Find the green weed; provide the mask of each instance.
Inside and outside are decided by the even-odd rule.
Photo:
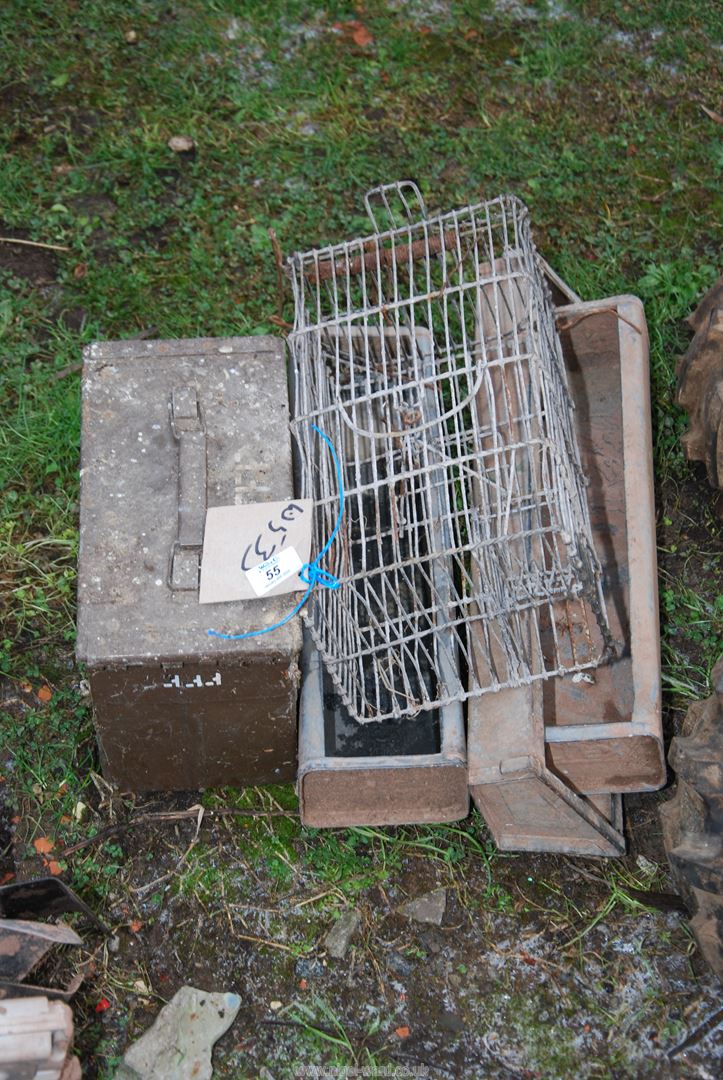
[[[345,1068],[355,1069],[363,1067],[365,1076],[375,1077],[381,1064],[378,1052],[374,1053],[365,1043],[379,1031],[380,1022],[377,1018],[367,1024],[365,1033],[361,1040],[354,1041],[340,1018],[326,1001],[317,996],[309,1003],[297,1003],[283,1013],[300,1028],[310,1045],[322,1054],[325,1065],[339,1067],[341,1076],[345,1076]]]

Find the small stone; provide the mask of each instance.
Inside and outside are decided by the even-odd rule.
[[[232,16],[226,28],[223,32],[223,36],[230,41],[235,41],[240,35],[242,31],[242,25],[238,17]]]
[[[388,966],[397,974],[403,977],[410,976],[414,969],[415,964],[402,954],[398,952],[391,952],[387,961]]]
[[[108,941],[107,946],[109,953],[114,954],[118,953],[120,946],[120,940],[117,935],[113,935]]]
[[[324,973],[324,967],[322,962],[318,958],[302,957],[297,960],[295,967],[295,972],[298,977],[307,979],[322,976]]]
[[[445,888],[439,888],[423,895],[403,905],[399,910],[402,915],[419,922],[440,926],[446,910],[447,894]]]
[[[337,959],[343,959],[361,923],[361,914],[354,909],[341,915],[328,932],[324,941],[325,948],[330,955]]]
[[[167,145],[174,153],[189,153],[195,150],[195,145],[194,141],[190,136],[182,135],[173,136],[168,140]]]
[[[211,1056],[213,1045],[231,1026],[240,1008],[240,997],[231,993],[210,993],[185,985],[160,1012],[151,1028],[128,1048],[114,1080],[178,1080],[182,1076],[192,1077],[196,1080],[212,1080]]]
[[[277,1011],[282,1008],[283,1004],[280,1000],[275,1000],[271,1001],[269,1006],[272,1011]]]
[[[420,936],[420,941],[426,950],[433,955],[439,954],[444,949],[444,942],[440,939],[440,935],[433,930],[424,932]]]
[[[653,862],[640,853],[635,860],[637,865],[643,872],[652,875],[658,872],[658,866]]]
[[[125,32],[124,36],[125,40],[128,44],[136,44],[138,41],[138,35],[136,31],[131,29]]]

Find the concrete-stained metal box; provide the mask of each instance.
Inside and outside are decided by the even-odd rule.
[[[210,637],[209,627],[238,634],[272,625],[285,617],[298,598],[293,594],[258,600],[200,605],[198,587],[206,507],[294,498],[286,366],[283,341],[270,337],[92,343],[84,354],[81,471],[81,515],[78,591],[78,659],[87,666],[104,774],[126,791],[177,790],[211,786],[288,782],[294,778],[301,627],[294,619],[270,634],[238,640]]]

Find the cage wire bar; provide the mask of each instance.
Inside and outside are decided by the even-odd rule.
[[[347,509],[341,531],[326,560],[342,587],[316,590],[303,615],[333,682],[352,716],[361,722],[405,717],[475,695],[597,666],[612,650],[565,374],[551,302],[531,236],[528,211],[517,198],[506,196],[429,218],[416,185],[405,181],[373,189],[364,200],[375,229],[374,235],[292,256],[288,262],[295,297],[295,324],[289,339],[292,362],[292,425],[299,448],[302,494],[315,500],[315,535],[323,540],[333,528],[339,495],[332,461],[320,448],[310,425],[315,422],[336,445],[342,467]]]

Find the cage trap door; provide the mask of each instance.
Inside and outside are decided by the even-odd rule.
[[[506,690],[470,702],[468,721],[468,753],[470,794],[484,817],[497,845],[501,850],[550,852],[599,856],[618,856],[625,852],[625,841],[621,831],[621,810],[619,797],[589,799],[578,794],[544,764],[544,734],[541,687],[534,685]]]

